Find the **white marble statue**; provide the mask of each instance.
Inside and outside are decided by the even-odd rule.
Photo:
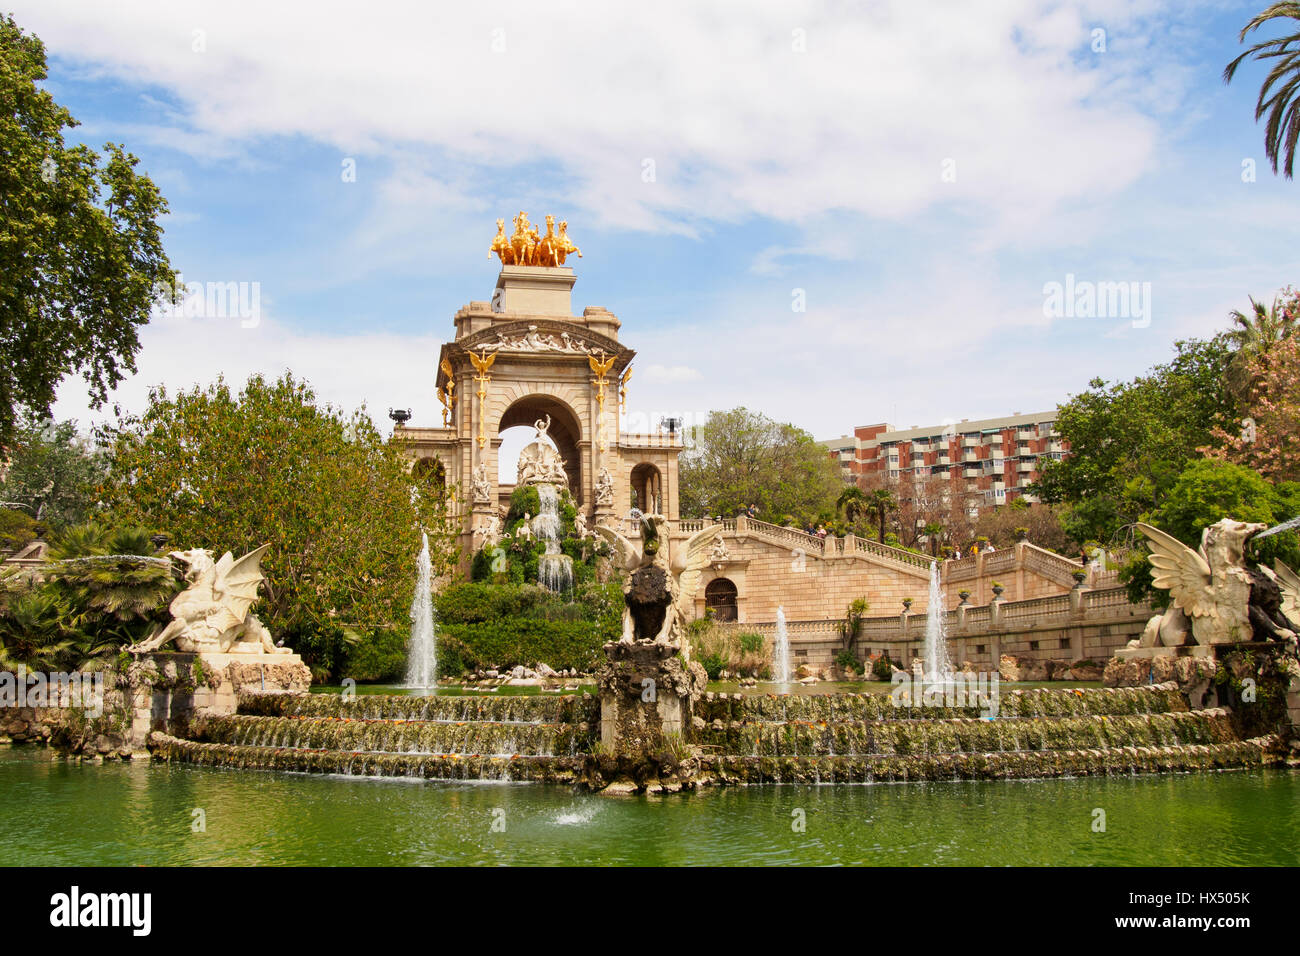
[[[613,480],[607,468],[601,467],[595,485],[595,491],[596,503],[601,506],[608,506],[613,504]]]
[[[534,424],[537,431],[536,439],[521,451],[518,463],[516,484],[521,486],[544,483],[565,486],[568,480],[559,451],[547,434],[552,420],[549,415],[544,419],[540,419]]]
[[[583,539],[587,538],[591,533],[588,527],[585,513],[579,510],[575,516],[575,532],[578,538]]]
[[[491,486],[488,476],[486,462],[480,462],[473,475],[471,487],[473,501],[478,504],[489,503],[491,496]]]
[[[1295,640],[1293,631],[1282,626],[1275,610],[1266,611],[1258,597],[1252,597],[1252,587],[1262,591],[1271,579],[1262,573],[1256,580],[1245,558],[1246,541],[1267,526],[1225,518],[1203,530],[1201,547],[1195,551],[1168,534],[1140,521],[1137,526],[1148,539],[1152,552],[1149,558],[1154,586],[1170,591],[1171,605],[1162,615],[1151,617],[1139,642],[1139,647],[1176,646],[1191,643],[1204,645],[1252,641],[1257,629],[1276,637]],[[1283,609],[1289,592],[1293,603],[1296,599],[1293,586],[1272,578],[1281,590]],[[1295,579],[1284,564],[1279,570]]]
[[[154,635],[126,649],[134,653],[155,651],[174,639],[178,650],[186,652],[258,653],[292,653],[286,648],[276,647],[265,627],[249,609],[258,598],[258,587],[264,579],[260,571],[260,561],[270,545],[264,545],[235,561],[230,551],[214,562],[211,550],[201,549],[170,553],[169,557],[185,565],[185,578],[189,586],[174,598],[168,607],[174,619]]]

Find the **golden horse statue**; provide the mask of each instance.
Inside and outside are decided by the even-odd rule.
[[[497,233],[493,240],[488,254],[490,259],[493,254],[497,254],[503,264],[515,264],[515,258],[514,251],[509,238],[505,234],[503,218],[496,219],[497,227]]]
[[[542,266],[553,267],[560,265],[560,249],[558,238],[555,234],[555,219],[553,215],[547,215],[545,219],[547,232],[537,243],[536,264]]]
[[[489,250],[489,258],[495,253],[503,265],[516,265],[554,267],[564,265],[567,255],[574,254],[582,258],[581,250],[567,237],[567,221],[561,221],[556,232],[554,215],[546,215],[546,236],[540,236],[537,228],[530,223],[526,212],[522,211],[513,219],[514,231],[507,239],[503,219],[497,219],[497,231]]]
[[[570,254],[576,254],[581,259],[582,254],[578,247],[571,241],[567,235],[567,221],[561,221],[559,225],[559,233],[557,239],[559,247],[558,261],[560,265],[564,264],[566,257]]]

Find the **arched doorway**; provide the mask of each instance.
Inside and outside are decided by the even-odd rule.
[[[498,436],[518,426],[527,426],[530,431],[538,419],[551,418],[548,436],[554,443],[562,459],[571,494],[579,505],[583,504],[582,460],[578,443],[581,439],[582,432],[578,417],[567,404],[547,395],[531,395],[516,401],[504,412],[498,426]],[[514,466],[517,462],[519,450],[533,437],[529,434],[526,441],[517,444],[513,440],[506,449],[513,449],[515,461],[509,463],[503,459],[499,462],[501,482],[512,484],[515,479]]]
[[[706,607],[715,621],[724,622],[733,622],[737,620],[737,609],[738,589],[732,581],[726,578],[719,578],[709,582],[705,590],[705,599]]]
[[[633,468],[631,474],[631,494],[632,506],[647,514],[664,513],[662,482],[659,470],[654,464],[640,463]]]

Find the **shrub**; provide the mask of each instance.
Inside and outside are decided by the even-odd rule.
[[[687,626],[687,633],[695,659],[699,661],[709,675],[710,679],[717,679],[718,674],[724,669],[736,674],[758,678],[770,675],[771,663],[771,650],[769,642],[763,635],[755,633],[739,633],[729,628],[717,626],[710,620],[700,619]]]
[[[889,681],[892,679],[893,669],[895,665],[891,660],[887,654],[883,654],[871,662],[871,672],[873,677],[879,681]]]
[[[846,672],[855,672],[859,670],[861,665],[854,654],[850,651],[846,649],[840,651],[836,656],[835,661],[836,665],[842,670]]]
[[[385,628],[363,635],[356,635],[354,640],[348,644],[337,672],[340,678],[350,678],[360,683],[373,682],[386,682],[399,679],[405,674],[408,652],[409,633],[397,628]],[[442,662],[440,657],[440,671]]]
[[[439,660],[442,674],[452,674],[452,655],[460,660],[460,668],[530,666],[542,661],[555,668],[591,669],[599,662],[603,643],[619,638],[622,618],[622,597],[618,582],[583,585],[571,602],[536,585],[474,582],[451,586],[436,597],[441,654],[445,644],[448,656]]]

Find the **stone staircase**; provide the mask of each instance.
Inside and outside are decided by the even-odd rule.
[[[1098,775],[1221,769],[1281,762],[1281,739],[1275,736],[1240,740],[1227,708],[1191,709],[1174,683],[1141,688],[1015,691],[1000,697],[997,718],[982,716],[979,707],[895,708],[887,695],[766,696],[707,695],[697,712],[706,725],[695,737],[702,748],[701,774],[720,784],[801,783],[847,783]]]
[[[1217,770],[1282,763],[1284,742],[1276,735],[1241,739],[1228,708],[1192,709],[1173,682],[1132,688],[1015,691],[1000,695],[995,718],[978,706],[897,708],[886,694],[766,695],[707,693],[695,703],[693,784],[841,783],[1018,778]],[[572,785],[582,783],[589,756],[598,753],[600,704],[592,695],[484,697],[241,693],[235,715],[195,717],[184,737],[154,732],[149,743],[156,759],[230,768],[447,780],[531,781]]]
[[[573,784],[595,740],[600,704],[590,696],[452,697],[305,695],[241,693],[235,715],[195,718],[185,739],[155,732],[150,741],[155,758],[230,768],[454,780],[536,781]]]

